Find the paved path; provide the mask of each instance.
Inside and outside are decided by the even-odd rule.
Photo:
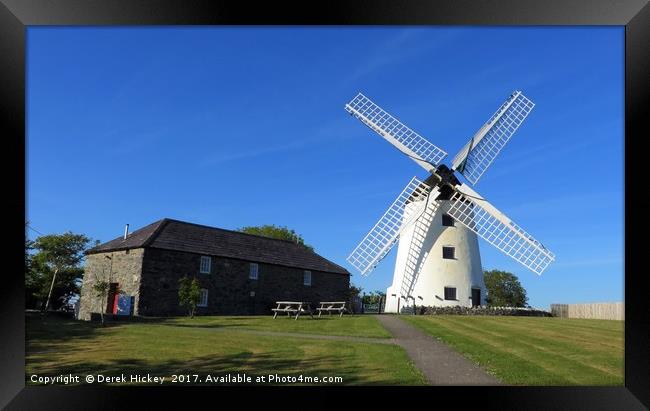
[[[443,343],[426,334],[415,327],[402,320],[397,315],[379,315],[375,316],[394,337],[397,344],[406,350],[409,356],[426,377],[431,384],[436,385],[496,385],[500,384],[497,379],[466,359]]]

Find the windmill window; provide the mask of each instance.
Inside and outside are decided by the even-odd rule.
[[[257,280],[258,278],[258,264],[256,263],[250,263],[249,279]]]
[[[444,296],[445,300],[456,300],[456,288],[454,287],[445,287],[444,290]]]
[[[304,270],[303,281],[303,285],[307,286],[311,286],[311,271]]]
[[[200,265],[200,273],[209,274],[211,270],[211,257],[207,256],[201,256]]]
[[[206,289],[201,289],[200,292],[200,296],[199,301],[197,305],[197,307],[207,307],[208,301],[208,290]]]
[[[447,214],[442,214],[442,224],[443,226],[447,226],[454,227],[455,225],[454,219],[449,215]]]
[[[444,259],[455,259],[455,247],[453,247],[443,246],[442,250],[443,258]]]

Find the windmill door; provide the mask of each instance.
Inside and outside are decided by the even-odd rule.
[[[481,305],[481,291],[482,290],[473,288],[472,291],[472,306],[477,306]]]

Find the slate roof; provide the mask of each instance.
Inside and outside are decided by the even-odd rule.
[[[270,238],[165,218],[130,233],[126,239],[119,237],[88,250],[86,254],[92,254],[137,248],[153,248],[188,252],[285,266],[342,274],[350,274],[346,269],[332,262],[302,246],[289,241]]]

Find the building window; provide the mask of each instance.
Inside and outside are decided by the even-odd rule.
[[[249,275],[249,279],[257,280],[258,278],[258,264],[254,263],[250,263]]]
[[[201,256],[200,267],[200,273],[209,274],[211,270],[211,257],[207,256]]]
[[[456,225],[455,224],[454,220],[450,215],[446,214],[442,214],[442,225],[444,226],[448,226],[452,227]]]
[[[444,294],[445,300],[456,300],[456,288],[454,287],[445,287],[444,290]]]
[[[443,246],[442,250],[443,258],[444,259],[455,259],[455,247],[453,247]]]
[[[199,301],[197,305],[197,307],[207,307],[208,301],[208,290],[206,289],[201,289],[200,292],[200,296]]]
[[[306,286],[311,286],[311,271],[304,270],[303,280],[303,284]]]

